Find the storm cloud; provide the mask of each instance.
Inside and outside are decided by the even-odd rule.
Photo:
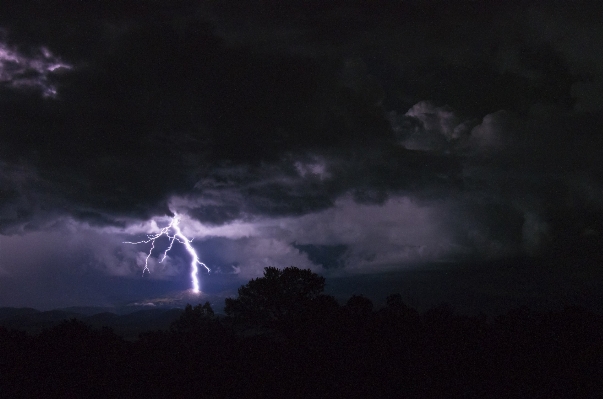
[[[122,245],[131,235],[140,237],[166,225],[175,213],[185,216],[184,229],[213,270],[241,281],[261,274],[263,266],[303,266],[331,275],[401,270],[431,262],[488,261],[513,257],[600,257],[603,237],[603,143],[601,27],[593,17],[601,6],[590,4],[569,9],[561,3],[489,5],[468,1],[445,4],[430,1],[392,2],[303,2],[243,4],[232,2],[184,2],[168,5],[157,2],[21,2],[0,7],[0,279],[18,275],[22,284],[49,260],[66,268],[122,278],[139,278],[142,257],[149,249]],[[185,255],[177,252],[162,265],[152,255],[152,280],[176,280],[187,274]],[[45,256],[29,254],[32,246]]]

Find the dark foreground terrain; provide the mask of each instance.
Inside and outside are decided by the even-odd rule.
[[[342,307],[324,308],[293,321],[280,323],[272,328],[246,328],[227,318],[216,318],[189,307],[170,330],[144,333],[136,342],[126,341],[109,329],[94,329],[74,318],[35,336],[0,327],[0,384],[3,397],[47,397],[51,396],[90,397],[457,397],[597,397],[603,387],[603,321],[601,317],[576,308],[536,315],[526,309],[517,309],[493,320],[455,315],[443,306],[420,314],[395,302],[376,312],[359,300]]]
[[[421,313],[405,305],[399,295],[388,295],[386,306],[376,311],[371,301],[362,296],[353,296],[342,307],[332,297],[321,294],[325,281],[292,268],[281,272],[267,269],[265,276],[240,288],[238,298],[226,300],[226,317],[216,317],[208,304],[187,307],[168,329],[143,333],[134,341],[127,340],[108,328],[95,328],[77,319],[66,320],[37,334],[0,327],[0,396],[8,398],[23,397],[103,397],[312,398],[423,398],[427,397],[448,398],[544,398],[599,397],[603,389],[603,316],[578,307],[569,307],[557,311],[539,312],[518,308],[496,317],[460,315],[443,305]]]

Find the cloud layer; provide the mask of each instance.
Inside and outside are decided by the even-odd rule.
[[[308,267],[326,273],[364,273],[402,269],[412,264],[554,254],[598,256],[603,233],[603,137],[600,133],[603,72],[600,24],[592,17],[601,6],[588,4],[560,17],[563,6],[488,5],[465,1],[444,5],[433,2],[334,3],[329,5],[292,1],[284,8],[268,2],[252,6],[229,2],[180,2],[178,6],[146,2],[83,4],[73,1],[0,6],[0,239],[2,254],[0,277],[35,273],[48,258],[113,277],[138,276],[143,249],[121,245],[128,236],[150,233],[177,212],[189,220],[184,228],[216,271],[240,280],[256,276],[268,265]],[[177,251],[163,265],[152,259],[152,278],[165,281],[186,275],[187,257]]]

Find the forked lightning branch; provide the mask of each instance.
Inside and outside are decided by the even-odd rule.
[[[143,270],[143,274],[150,271],[148,267],[148,262],[155,247],[155,241],[162,236],[166,236],[169,240],[169,244],[167,248],[164,252],[160,263],[164,261],[167,256],[167,254],[172,248],[175,241],[182,243],[192,257],[191,266],[191,275],[193,286],[193,291],[197,294],[200,290],[198,275],[198,269],[197,265],[202,265],[209,272],[210,270],[204,263],[200,261],[195,250],[191,245],[192,239],[190,240],[183,235],[179,226],[180,219],[178,215],[175,215],[172,219],[169,225],[163,228],[156,234],[149,234],[147,240],[136,242],[123,242],[129,244],[136,244],[151,243],[151,247],[145,260],[145,266]],[[173,234],[169,233],[173,230]]]

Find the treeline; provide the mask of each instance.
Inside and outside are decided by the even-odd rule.
[[[352,296],[344,306],[322,293],[324,278],[292,267],[282,270],[267,268],[264,275],[239,289],[239,296],[226,302],[227,317],[216,317],[209,304],[188,306],[169,330],[143,333],[136,342],[126,341],[108,329],[94,329],[73,318],[36,336],[0,328],[0,397],[103,397],[314,398],[382,398],[461,397],[465,398],[514,397],[600,397],[603,387],[603,317],[580,308],[569,308],[555,312],[537,313],[525,308],[516,309],[495,318],[459,315],[445,305],[420,313],[404,304],[400,295],[390,295],[384,308],[376,310],[370,300],[362,296]]]

